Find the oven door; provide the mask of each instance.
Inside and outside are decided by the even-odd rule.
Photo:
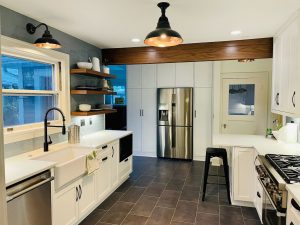
[[[263,198],[262,220],[264,225],[285,225],[286,223],[286,214],[284,213],[279,212],[276,208],[269,195],[261,181],[260,181],[262,186],[264,190]]]

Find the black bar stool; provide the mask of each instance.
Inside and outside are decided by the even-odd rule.
[[[209,170],[210,162],[211,158],[216,157],[222,158],[223,162],[224,171],[225,175],[226,184],[227,194],[229,204],[231,204],[230,193],[229,174],[229,168],[228,164],[227,155],[226,149],[222,148],[207,148],[206,153],[205,168],[204,173],[203,190],[202,201],[206,200],[205,199],[205,195],[206,191],[207,181],[209,174]]]

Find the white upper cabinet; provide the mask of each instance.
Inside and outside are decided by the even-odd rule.
[[[188,63],[176,63],[176,87],[193,87],[194,85],[194,63],[190,62],[186,62]]]
[[[197,87],[212,87],[213,68],[213,63],[211,62],[195,62],[194,65],[194,86]]]
[[[142,64],[142,69],[141,73],[142,79],[141,77],[142,82],[141,86],[143,87],[141,88],[156,88],[156,81],[157,83],[156,74],[156,64],[144,64],[143,66]]]
[[[157,64],[157,86],[158,88],[167,87],[175,87],[176,82],[175,73],[175,63],[166,63],[164,64]]]
[[[142,66],[140,65],[127,65],[127,71],[126,75],[127,79],[127,88],[141,88],[141,82],[142,76],[141,78]]]
[[[281,30],[277,34],[274,38],[273,66],[272,86],[272,112],[288,116],[295,117],[300,115],[300,70],[299,66],[300,62],[300,13],[291,18]]]

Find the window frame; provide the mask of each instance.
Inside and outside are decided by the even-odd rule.
[[[54,90],[40,90],[6,89],[2,89],[2,96],[7,94],[12,95],[19,95],[21,94],[34,96],[53,95],[57,95],[57,102],[56,107],[59,107],[64,112],[66,119],[66,124],[69,124],[71,120],[70,109],[70,82],[69,55],[67,54],[52,50],[46,49],[38,48],[31,44],[4,36],[1,36],[1,55],[4,55],[21,58],[54,65],[54,70],[53,79]],[[11,126],[3,128],[5,138],[4,141],[5,144],[34,138],[43,136],[43,131],[44,125],[42,121],[38,123],[33,123],[21,125]],[[61,132],[61,129],[55,128],[49,128],[49,134],[57,133]],[[52,125],[57,125],[61,124],[60,115],[57,120],[50,121]]]

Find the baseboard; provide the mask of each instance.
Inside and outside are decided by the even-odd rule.
[[[193,160],[196,161],[205,161],[205,156],[193,156]]]
[[[241,201],[232,201],[232,205],[238,206],[251,207],[255,207],[253,202]]]
[[[137,156],[152,157],[157,157],[156,153],[150,152],[133,152],[133,156]]]

